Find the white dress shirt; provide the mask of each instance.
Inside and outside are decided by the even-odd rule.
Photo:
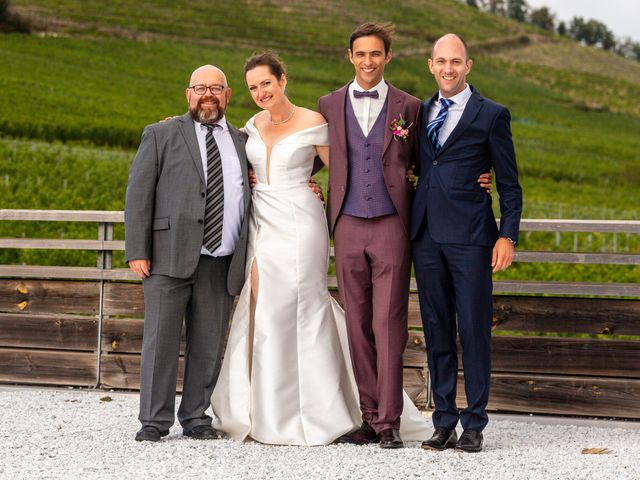
[[[244,211],[243,184],[242,168],[224,115],[218,123],[222,128],[213,128],[213,135],[221,155],[223,175],[224,201],[223,218],[222,243],[214,252],[210,252],[203,246],[200,253],[216,257],[232,255],[239,237]],[[207,160],[206,139],[207,127],[194,120],[195,130],[201,157],[205,179],[205,186],[207,179]]]
[[[367,136],[378,117],[385,103],[388,90],[388,87],[383,78],[376,86],[368,90],[366,90],[359,85],[355,79],[348,87],[349,97],[357,120],[365,136]],[[380,96],[376,99],[369,97],[355,98],[353,93],[355,90],[362,91],[377,91]]]
[[[449,108],[447,116],[439,132],[439,141],[440,145],[444,145],[449,136],[457,125],[463,113],[472,92],[468,84],[467,83],[464,90],[456,95],[448,99],[454,102]],[[441,108],[440,98],[445,98],[439,93],[437,101],[432,103],[427,120],[430,122],[437,116]]]

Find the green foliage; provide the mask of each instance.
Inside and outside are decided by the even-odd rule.
[[[399,27],[397,44],[398,48],[423,48],[435,38],[453,29],[471,41],[490,38],[497,32],[505,36],[518,34],[531,28],[469,8],[465,8],[453,0],[434,0],[415,2],[396,2],[391,9],[388,0],[326,0],[321,2],[310,0],[281,1],[265,0],[192,0],[187,3],[168,0],[139,0],[135,2],[94,0],[14,0],[15,4],[29,7],[45,28],[57,28],[52,19],[67,19],[65,33],[122,36],[128,38],[168,38],[230,48],[267,49],[316,55],[338,55],[347,51],[349,35],[357,25],[366,21],[394,21]]]
[[[101,149],[93,147],[69,146],[58,143],[47,143],[36,141],[2,139],[0,143],[0,197],[2,201],[0,208],[19,209],[123,210],[128,168],[133,157],[131,152],[114,149]],[[57,238],[72,238],[97,239],[97,225],[92,223],[54,222],[13,222],[1,221],[0,226],[0,237]],[[96,259],[95,253],[76,251],[46,250],[0,250],[0,264],[79,265],[88,266],[95,265]],[[116,238],[123,238],[123,229],[121,225],[115,230]]]
[[[555,17],[548,7],[539,7],[541,8],[532,9],[529,18],[531,23],[536,26],[542,29],[549,31],[554,31]],[[564,22],[560,22],[558,26],[558,33],[562,35],[566,35],[566,26]],[[565,33],[560,32],[562,27],[562,29]]]

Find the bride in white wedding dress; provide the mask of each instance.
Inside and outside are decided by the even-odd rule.
[[[362,422],[357,389],[351,366],[344,312],[329,293],[327,286],[327,268],[329,256],[329,239],[323,205],[308,186],[316,154],[328,165],[328,127],[323,117],[316,112],[293,105],[284,93],[286,78],[283,65],[274,55],[267,53],[252,58],[245,69],[247,84],[255,103],[264,110],[246,122],[246,151],[258,181],[253,189],[247,260],[247,279],[235,309],[222,367],[212,398],[215,427],[235,439],[243,440],[249,437],[262,443],[293,445],[325,445],[358,428]],[[422,440],[427,437],[427,423],[406,395],[401,429],[404,439]]]

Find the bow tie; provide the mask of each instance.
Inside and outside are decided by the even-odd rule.
[[[371,91],[361,91],[355,90],[354,89],[353,94],[356,99],[361,98],[368,97],[372,98],[377,99],[379,98],[379,94],[377,90]]]

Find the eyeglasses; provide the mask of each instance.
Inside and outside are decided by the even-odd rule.
[[[225,86],[216,84],[208,86],[200,84],[196,85],[187,87],[193,90],[197,95],[204,95],[208,89],[212,94],[216,95],[222,93],[226,87]]]

